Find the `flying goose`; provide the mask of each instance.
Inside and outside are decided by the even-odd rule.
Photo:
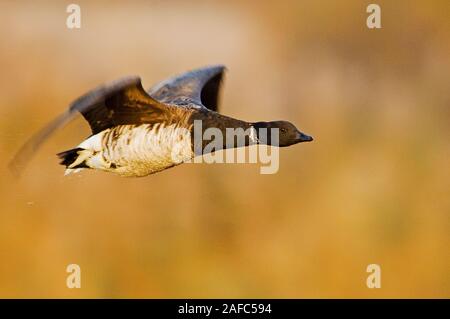
[[[126,77],[98,87],[75,100],[66,112],[55,119],[25,143],[10,163],[10,167],[18,173],[37,149],[53,132],[67,123],[79,112],[85,118],[93,134],[75,148],[57,154],[66,169],[65,174],[76,172],[85,169],[96,169],[132,177],[144,176],[158,172],[190,160],[195,156],[204,154],[203,150],[208,141],[195,141],[193,132],[195,121],[201,121],[202,132],[209,128],[217,128],[225,134],[226,128],[241,128],[252,133],[243,139],[243,144],[237,146],[256,144],[276,145],[282,147],[313,140],[311,137],[299,131],[292,123],[285,121],[257,122],[248,122],[232,118],[218,113],[218,98],[225,67],[217,64],[184,73],[159,83],[146,92],[142,86],[140,78],[136,76]],[[279,129],[279,140],[273,141],[270,137],[264,138],[260,134],[261,129]],[[237,147],[227,143],[222,148]]]

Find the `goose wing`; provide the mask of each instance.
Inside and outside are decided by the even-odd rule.
[[[148,91],[151,96],[160,102],[172,104],[185,107],[192,107],[193,104],[198,107],[205,107],[213,111],[218,111],[219,93],[225,70],[224,65],[217,65],[196,69],[173,77],[159,83],[153,87]]]
[[[175,121],[180,112],[177,107],[161,103],[150,96],[143,88],[139,77],[128,77],[97,88],[74,101],[69,108],[69,113],[80,112],[90,125],[93,134],[96,134],[108,128],[119,125],[133,124],[137,125],[145,123],[151,124],[156,123],[166,123]]]

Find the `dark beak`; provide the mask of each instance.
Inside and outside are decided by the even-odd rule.
[[[303,133],[299,131],[297,131],[297,139],[299,143],[302,142],[308,142],[313,141],[313,137],[310,136]]]

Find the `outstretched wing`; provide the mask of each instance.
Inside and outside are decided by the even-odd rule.
[[[107,128],[119,125],[149,123],[168,123],[175,121],[180,112],[176,107],[163,104],[155,100],[147,94],[143,88],[139,77],[127,77],[98,87],[77,99],[72,103],[67,111],[55,119],[28,140],[21,148],[9,164],[11,170],[17,174],[23,169],[34,153],[51,134],[66,124],[71,120],[80,112],[90,125],[93,134],[96,134]]]
[[[220,88],[224,73],[225,67],[221,65],[216,65],[193,70],[171,78],[157,84],[148,91],[151,96],[160,102],[174,104],[180,106],[186,106],[193,103],[201,107],[202,106],[214,111],[218,111],[219,94]]]
[[[79,111],[88,122],[93,133],[96,134],[110,127],[119,125],[134,124],[171,122],[177,114],[174,106],[166,105],[159,102],[148,95],[143,88],[139,77],[128,77],[97,88],[73,102],[69,108],[69,112]]]

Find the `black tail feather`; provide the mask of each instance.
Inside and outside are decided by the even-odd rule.
[[[68,167],[73,163],[75,162],[79,155],[78,152],[84,150],[83,148],[75,148],[57,154],[57,155],[61,160],[60,164],[65,166]],[[80,164],[76,166],[78,167],[74,167],[72,168],[77,168],[88,167],[83,163]]]

